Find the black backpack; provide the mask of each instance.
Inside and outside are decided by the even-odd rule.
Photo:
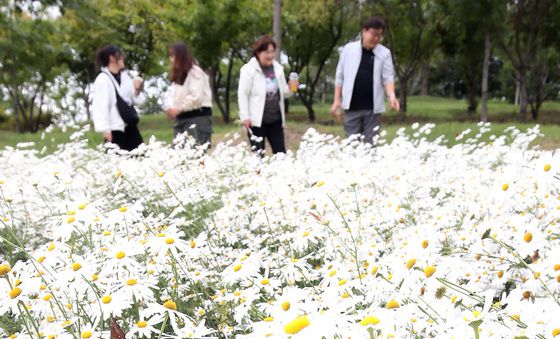
[[[113,81],[109,75],[104,72],[109,78],[115,89],[116,96],[117,102],[117,107],[119,114],[126,125],[132,126],[137,125],[139,121],[139,117],[137,112],[135,108],[127,103],[120,95]]]

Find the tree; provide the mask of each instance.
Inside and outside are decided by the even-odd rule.
[[[407,98],[409,90],[410,82],[416,74],[418,66],[430,53],[435,46],[434,35],[435,28],[437,25],[437,12],[430,9],[431,1],[425,0],[386,0],[379,2],[387,23],[387,31],[385,35],[387,37],[388,45],[391,51],[394,65],[399,84],[399,95],[401,118],[406,117],[407,107]]]
[[[504,25],[499,32],[498,37],[499,45],[511,63],[514,69],[514,77],[518,84],[519,94],[519,121],[526,121],[528,102],[528,75],[534,69],[536,60],[535,55],[543,49],[543,29],[549,7],[550,1],[544,0],[509,0],[504,8],[505,18]]]
[[[51,124],[49,112],[45,112],[44,105],[45,94],[49,84],[64,68],[65,51],[60,40],[61,35],[53,20],[23,11],[16,3],[15,5],[5,5],[0,20],[1,29],[0,38],[0,83],[5,89],[11,102],[11,109],[17,133],[26,131],[35,132],[45,125]]]
[[[490,61],[491,45],[490,39],[495,30],[497,19],[495,13],[498,6],[496,0],[482,0],[478,1],[462,0],[437,0],[438,10],[442,15],[441,25],[438,29],[441,49],[447,57],[453,58],[455,66],[459,73],[465,89],[468,106],[468,114],[470,118],[476,112],[481,85],[486,89],[483,94],[483,106],[486,105],[488,94],[488,69]],[[482,111],[481,116],[483,121],[487,120],[486,113]]]
[[[80,90],[80,95],[85,104],[88,120],[90,116],[90,85],[98,74],[95,64],[95,53],[102,46],[110,43],[118,45],[122,48],[126,56],[126,61],[128,66],[148,75],[161,74],[162,68],[160,63],[164,50],[162,43],[162,24],[157,15],[157,5],[149,2],[133,2],[111,0],[104,3],[94,2],[83,2],[65,1],[60,8],[62,13],[61,24],[68,48],[72,51],[66,61],[70,70],[73,74]]]
[[[325,66],[331,59],[344,34],[345,26],[351,14],[355,12],[356,7],[341,0],[326,0],[300,1],[285,1],[283,17],[284,27],[284,48],[287,54],[291,70],[300,74],[300,83],[305,84],[305,88],[298,91],[298,96],[306,108],[310,122],[315,120],[315,114],[313,106],[318,85],[322,77]]]
[[[191,47],[195,57],[203,68],[207,70],[210,75],[214,100],[223,117],[224,122],[230,122],[231,116],[231,92],[233,84],[235,60],[246,60],[246,51],[258,35],[269,31],[272,23],[270,10],[272,3],[267,1],[257,3],[247,0],[195,0],[188,2],[181,1],[166,1],[165,16],[169,30],[173,31],[175,37],[185,41]]]

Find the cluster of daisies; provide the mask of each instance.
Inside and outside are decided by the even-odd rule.
[[[408,127],[389,143],[381,139],[375,148],[355,138],[344,140],[309,129],[296,152],[261,158],[253,154],[235,135],[210,151],[192,146],[191,139],[175,148],[153,139],[132,154],[119,154],[118,150],[89,149],[82,130],[52,154],[45,156],[25,145],[0,151],[0,336],[11,338],[109,338],[113,322],[130,338],[195,338],[199,337],[294,338],[348,337],[357,338],[499,338],[510,337],[547,338],[560,336],[560,152],[540,150],[529,145],[539,135],[538,128],[521,131],[510,127],[503,136],[492,136],[488,124],[481,124],[476,131],[466,131],[457,137],[463,142],[448,148],[443,138],[429,138],[433,125]]]

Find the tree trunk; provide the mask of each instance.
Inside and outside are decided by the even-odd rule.
[[[403,122],[406,118],[407,106],[408,84],[408,79],[402,78],[403,79],[399,79],[400,86],[399,87],[399,93],[400,115]]]
[[[309,99],[305,98],[307,97],[305,96],[300,93],[300,95],[299,96],[308,113],[308,117],[311,122],[314,122],[316,118],[313,106],[313,96],[309,96]]]
[[[222,104],[219,98],[218,91],[221,75],[219,69],[219,62],[218,64],[211,67],[210,72],[210,77],[212,93],[214,98],[214,101],[218,107],[223,118],[225,115],[225,109]]]
[[[429,94],[429,76],[430,70],[429,65],[429,61],[425,61],[422,65],[421,73],[420,88],[420,95],[423,96],[428,96]]]
[[[19,117],[19,111],[14,97],[13,102],[13,111],[15,124],[15,128],[17,133],[21,133],[21,129]]]
[[[467,99],[468,105],[467,109],[469,118],[472,118],[475,112],[476,112],[477,104],[477,98],[476,93],[472,87],[471,87],[467,94]]]
[[[486,122],[488,121],[488,86],[489,68],[490,56],[491,48],[490,35],[489,31],[486,31],[485,36],[485,44],[483,66],[482,79],[482,83],[481,88],[482,86],[481,101],[481,115],[480,117],[481,121]]]
[[[519,83],[518,81],[519,89],[519,121],[524,122],[526,121],[527,111],[528,100],[527,96],[526,79],[526,75],[524,71],[520,71],[522,72],[519,72]]]
[[[514,105],[517,106],[519,105],[520,87],[519,80],[516,79],[515,84],[516,82],[516,90],[515,94]]]
[[[230,122],[230,118],[231,112],[230,105],[231,83],[233,64],[233,62],[234,58],[232,53],[230,53],[230,56],[228,60],[228,66],[226,79],[225,98],[225,111],[223,116],[224,122],[226,124]]]
[[[281,14],[282,0],[276,0],[274,1],[273,24],[273,37],[275,41],[277,46],[276,51],[276,59],[279,63],[280,59],[281,47]]]

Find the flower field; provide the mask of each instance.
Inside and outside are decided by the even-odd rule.
[[[245,337],[252,338],[514,338],[560,338],[560,152],[531,149],[528,144],[539,134],[537,128],[523,132],[510,128],[505,135],[482,140],[489,132],[488,124],[457,136],[464,141],[452,147],[443,146],[443,140],[426,141],[432,126],[413,126],[410,138],[402,130],[392,142],[372,148],[354,139],[342,141],[309,129],[296,153],[261,159],[250,152],[246,144],[228,141],[207,152],[189,147],[175,149],[153,139],[135,156],[120,156],[100,149],[88,149],[81,130],[51,155],[42,157],[25,147],[0,150],[0,338],[109,338],[117,326],[129,338]]]

